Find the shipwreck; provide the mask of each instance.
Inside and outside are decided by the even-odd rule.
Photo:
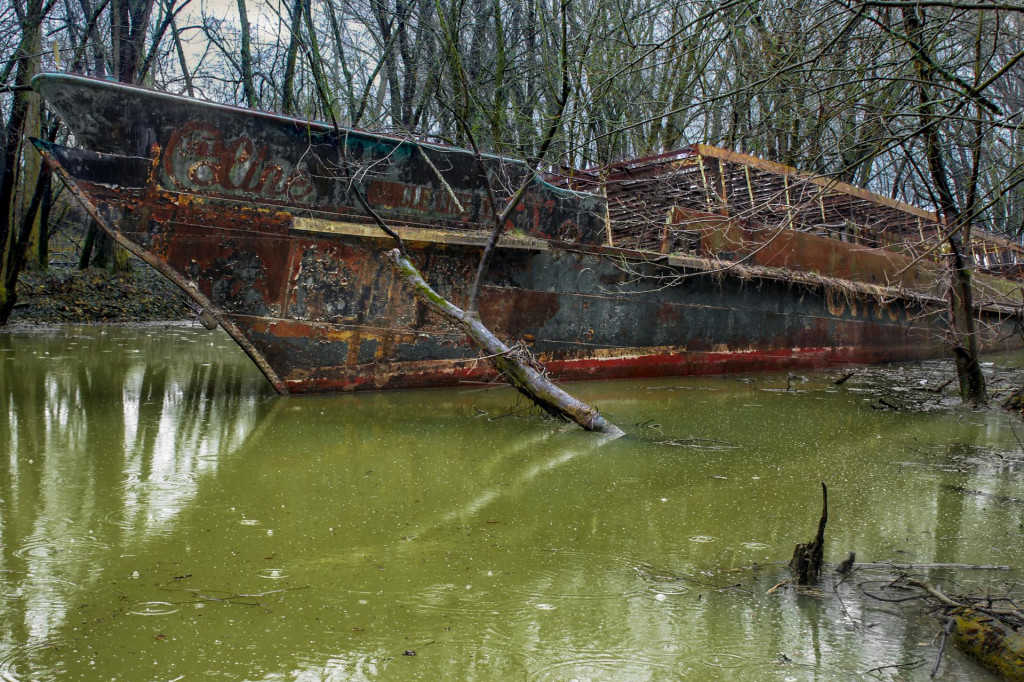
[[[698,145],[661,156],[542,178],[521,162],[490,155],[482,164],[467,150],[421,141],[351,130],[76,76],[44,73],[32,83],[73,131],[75,147],[33,141],[47,162],[105,231],[180,287],[245,350],[281,394],[449,386],[492,379],[494,370],[462,333],[425,307],[383,261],[393,242],[359,207],[358,191],[401,237],[431,286],[457,304],[471,280],[489,231],[487,182],[507,195],[529,182],[524,198],[510,217],[482,289],[479,311],[483,322],[504,339],[526,343],[553,376],[563,381],[815,368],[945,356],[946,275],[940,248],[944,224],[935,214],[843,183],[726,150]],[[975,265],[976,309],[986,351],[1020,346],[1022,246],[977,230],[967,250]]]

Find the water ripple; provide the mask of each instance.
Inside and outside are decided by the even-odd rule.
[[[267,568],[260,571],[257,575],[261,578],[273,580],[280,580],[288,577],[289,575],[284,569],[278,568]]]
[[[59,647],[58,641],[51,639],[33,643],[7,647],[0,649],[0,682],[25,682],[39,678],[32,672],[38,668],[32,662],[41,658],[48,652]],[[47,671],[55,676],[53,678],[59,678],[62,671],[57,667],[48,664]]]
[[[23,576],[19,576],[18,580],[8,581],[0,585],[0,601],[17,602],[24,600],[31,595],[35,607],[42,608],[45,603],[56,608],[63,608],[66,594],[79,587],[76,583],[65,579],[50,577],[43,577],[29,574]]]
[[[516,581],[509,588],[533,599],[547,602],[557,599],[593,600],[618,600],[643,594],[647,589],[638,578],[635,568],[637,562],[634,557],[601,554],[569,549],[554,549],[528,552],[520,563],[522,567],[516,571]],[[587,569],[583,574],[570,568],[586,565]]]
[[[673,676],[680,671],[655,661],[640,659],[636,657],[625,658],[606,654],[595,653],[587,655],[579,655],[575,658],[556,662],[533,671],[527,678],[531,682],[578,680],[593,682],[605,680],[616,682],[628,679],[647,679],[664,675],[671,671]]]
[[[62,554],[76,554],[102,551],[110,548],[109,544],[100,541],[93,537],[84,535],[64,536],[59,538],[36,536],[31,536],[20,546],[13,551],[13,555],[21,559],[50,559]]]
[[[134,604],[128,611],[130,614],[145,616],[163,616],[175,613],[179,610],[178,606],[168,602],[152,601],[150,602],[142,602]]]

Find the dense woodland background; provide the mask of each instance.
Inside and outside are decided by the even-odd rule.
[[[993,2],[804,0],[264,0],[8,0],[0,5],[0,152],[0,246],[3,250],[0,307],[11,300],[20,267],[47,267],[52,238],[73,244],[76,261],[108,263],[112,249],[66,224],[68,210],[24,135],[64,140],[68,132],[26,86],[39,71],[63,71],[138,83],[175,93],[324,120],[336,117],[340,124],[468,144],[468,131],[483,149],[530,160],[537,168],[592,167],[703,142],[752,154],[868,187],[879,193],[940,211],[950,223],[967,222],[1018,238],[1024,233],[1024,151],[1021,112],[1024,99],[1024,4]],[[554,125],[555,137],[540,159],[540,144]]]

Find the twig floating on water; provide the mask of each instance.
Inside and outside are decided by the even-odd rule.
[[[656,444],[699,449],[737,449],[741,447],[739,444],[721,440],[711,439],[692,438],[690,439],[674,439],[670,440],[656,441]]]
[[[868,675],[874,672],[881,672],[881,671],[893,668],[897,669],[902,668],[906,668],[913,669],[921,666],[927,661],[923,658],[906,663],[885,665],[874,668],[864,672],[863,674]]]
[[[949,636],[955,625],[955,620],[952,618],[947,618],[941,634],[941,638],[939,648],[937,654],[935,663],[929,677],[935,677],[937,674],[940,667],[945,647]]]
[[[948,563],[917,563],[882,562],[878,563],[857,563],[853,566],[857,568],[886,568],[902,570],[943,569],[970,570],[1000,570],[1004,571],[1013,569],[1013,567],[1008,565],[979,565]]]
[[[847,373],[835,381],[834,380],[834,385],[838,386],[842,385],[851,378],[857,374],[856,370]]]

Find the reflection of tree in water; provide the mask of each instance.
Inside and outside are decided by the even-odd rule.
[[[135,328],[105,328],[41,333],[0,335],[0,410],[7,423],[0,436],[0,600],[5,600],[0,630],[0,673],[8,660],[29,657],[65,619],[78,590],[101,575],[104,558],[121,548],[134,553],[140,540],[158,536],[195,496],[201,477],[216,470],[219,459],[234,452],[256,425],[266,405],[257,398],[273,395],[262,376],[227,338],[185,328],[154,329],[148,335]],[[191,352],[180,352],[183,344],[191,345]]]
[[[929,459],[917,465],[939,473],[934,479],[934,561],[938,563],[954,563],[976,564],[978,558],[963,554],[963,538],[979,534],[979,524],[984,520],[1004,519],[994,527],[1005,528],[1010,532],[1024,524],[1024,497],[1019,486],[1020,474],[1024,467],[1024,449],[1011,450],[957,441],[914,448]],[[998,531],[992,538],[994,545],[1000,542]]]

